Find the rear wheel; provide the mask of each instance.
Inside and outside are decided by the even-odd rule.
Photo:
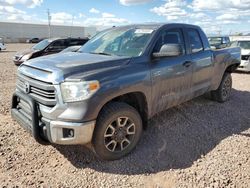
[[[222,103],[223,102],[227,101],[230,98],[232,86],[232,78],[230,73],[225,73],[223,77],[220,85],[218,89],[214,91],[211,91],[211,95],[212,99]]]
[[[142,121],[140,116],[136,109],[129,105],[125,103],[116,102],[112,102],[103,108],[98,117],[92,143],[96,154],[101,158],[105,160],[115,160],[120,158],[131,152],[134,149],[140,138],[142,130]]]

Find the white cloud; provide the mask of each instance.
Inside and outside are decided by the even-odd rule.
[[[250,0],[218,0],[214,1],[204,0],[194,0],[191,5],[190,8],[191,6],[194,10],[198,11],[205,10],[203,11],[212,10],[219,10],[226,11],[224,10],[230,8],[239,9],[244,9],[246,10],[250,8]]]
[[[26,12],[9,5],[4,6],[0,5],[0,16],[2,20],[17,21],[30,21],[32,20],[32,16],[27,14]]]
[[[107,13],[103,12],[105,13],[102,13],[102,17],[107,18],[111,18],[116,16],[113,14]]]
[[[239,19],[239,15],[227,14],[223,14],[221,15],[216,17],[216,20],[228,20],[226,21],[233,20],[238,20]]]
[[[51,16],[51,23],[54,24],[52,23],[61,24],[67,24],[72,22],[72,20],[73,16],[70,14],[63,12],[58,12],[56,13],[52,13]]]
[[[78,16],[79,18],[83,18],[87,16],[86,15],[82,13],[79,13]]]
[[[198,13],[194,13],[190,14],[191,19],[192,18],[199,19],[203,18],[208,17],[205,13],[199,12]]]
[[[188,15],[187,11],[183,8],[187,5],[186,1],[182,0],[166,0],[168,1],[164,4],[158,7],[153,7],[155,8],[150,9],[150,11],[157,14],[157,15],[166,17],[167,20],[176,20],[180,18],[180,17],[184,17]]]
[[[250,0],[218,0],[214,1],[204,0],[194,0],[190,1],[186,0],[163,0],[166,2],[161,5],[153,8],[149,10],[159,16],[165,17],[167,21],[171,21],[185,23],[195,24],[200,26],[206,30],[206,31],[215,32],[215,31],[219,33],[219,31],[228,32],[232,29],[238,30],[243,27],[242,24],[247,25],[250,15]]]
[[[28,7],[29,8],[33,8],[37,6],[40,6],[43,2],[43,0],[0,0],[0,3],[3,5],[11,5],[22,4]]]
[[[153,0],[120,0],[120,3],[123,5],[127,6],[141,4],[147,3]]]
[[[21,14],[13,14],[9,16],[8,15],[7,20],[12,21],[31,21],[32,20],[32,16],[24,14],[25,15]]]
[[[129,23],[129,21],[123,18],[119,18],[112,14],[108,13],[102,13],[102,17],[88,18],[84,21],[84,25],[95,26],[111,26],[125,24]]]
[[[11,6],[1,6],[0,4],[0,14],[24,14],[27,12],[18,9]]]
[[[88,11],[91,13],[97,14],[101,12],[100,11],[94,8],[92,8]]]

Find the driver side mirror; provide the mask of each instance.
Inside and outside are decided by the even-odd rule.
[[[173,57],[183,55],[183,53],[182,46],[179,44],[164,44],[161,48],[159,52],[153,53],[153,57],[157,58],[160,57]]]

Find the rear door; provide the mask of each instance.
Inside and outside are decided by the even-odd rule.
[[[198,29],[190,28],[188,28],[185,32],[189,42],[189,47],[192,60],[193,64],[192,86],[194,97],[203,94],[208,90],[211,85],[211,82],[213,73],[212,52],[208,47],[204,46],[202,39],[201,34]]]
[[[191,94],[192,64],[190,64],[191,60],[190,55],[187,54],[183,35],[183,32],[181,28],[173,28],[171,29],[162,30],[156,43],[154,47],[153,52],[159,52],[162,45],[170,43],[175,44],[180,44],[183,50],[183,54],[179,56],[173,57],[169,57],[153,58],[151,62],[151,68],[152,90],[153,104],[155,112],[158,112],[166,109],[170,107],[178,104],[189,99]]]

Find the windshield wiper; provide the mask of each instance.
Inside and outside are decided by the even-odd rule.
[[[95,54],[104,55],[111,56],[113,55],[108,53],[102,52],[88,52],[91,54]]]

